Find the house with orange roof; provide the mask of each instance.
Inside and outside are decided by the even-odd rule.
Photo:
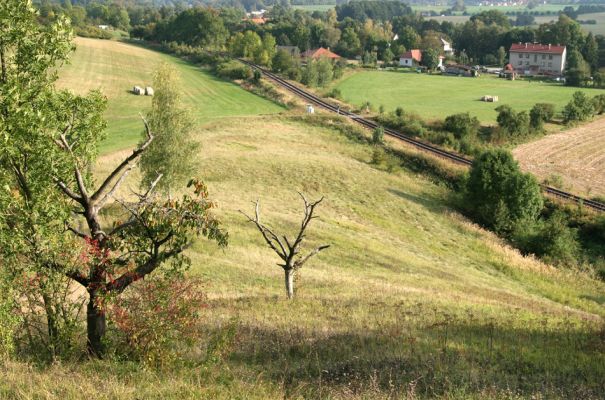
[[[320,47],[321,48],[308,50],[302,53],[301,56],[304,59],[318,59],[322,57],[325,57],[330,59],[335,60],[342,58],[342,57],[326,48]]]
[[[406,52],[400,56],[399,63],[400,66],[408,67],[412,67],[419,66],[422,60],[422,51],[419,49],[413,49]],[[437,68],[443,68],[443,61],[445,57],[441,55],[439,57],[439,63]]]

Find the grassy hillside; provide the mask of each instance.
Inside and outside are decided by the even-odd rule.
[[[478,78],[471,78],[420,74],[409,72],[390,72],[364,71],[350,75],[336,84],[341,91],[345,101],[358,106],[369,100],[375,108],[383,104],[388,112],[400,106],[407,111],[412,111],[427,119],[442,119],[451,114],[468,111],[485,123],[494,123],[497,114],[494,110],[498,105],[509,104],[517,110],[529,110],[536,102],[549,102],[555,104],[559,110],[570,100],[572,95],[578,88],[566,87],[556,84],[521,81],[510,81],[490,75],[484,75]],[[487,103],[479,100],[484,95],[499,95],[499,103]],[[582,89],[592,96],[605,92],[601,89]]]
[[[4,364],[0,397],[77,399],[88,396],[125,399],[272,398],[435,398],[518,398],[541,394],[549,398],[596,398],[604,392],[605,348],[599,332],[603,327],[605,285],[576,274],[556,270],[518,254],[447,208],[447,190],[404,171],[387,172],[370,164],[372,146],[356,143],[335,130],[317,127],[284,117],[267,117],[252,119],[231,119],[226,126],[215,121],[197,132],[202,146],[199,169],[219,207],[217,211],[231,234],[230,246],[224,251],[200,241],[189,253],[193,260],[192,273],[206,279],[209,298],[204,337],[216,337],[233,320],[238,334],[214,367],[194,362],[173,370],[154,372],[131,364],[108,361],[58,365],[39,371],[18,363]],[[263,219],[280,231],[292,231],[302,214],[297,189],[312,197],[326,196],[308,236],[309,244],[330,243],[332,247],[311,261],[301,272],[296,301],[285,301],[282,273],[275,257],[237,210],[251,210],[251,201],[260,198]],[[101,157],[98,173],[106,172],[126,151]]]
[[[173,57],[138,47],[114,41],[77,38],[75,43],[77,47],[70,64],[66,65],[61,71],[59,86],[83,93],[93,89],[100,89],[109,101],[106,116],[108,123],[108,139],[101,151],[115,150],[129,146],[137,142],[142,131],[139,113],[146,113],[151,101],[150,97],[132,95],[130,91],[134,85],[144,86],[151,85],[153,72],[161,62],[172,62],[178,69],[181,75],[182,83],[181,88],[186,105],[192,108],[199,123],[204,123],[214,119],[230,116],[247,116],[280,112],[282,108],[271,102],[248,92],[233,84],[219,79],[195,66]]]

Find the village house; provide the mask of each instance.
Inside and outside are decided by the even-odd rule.
[[[340,59],[342,57],[337,54],[332,52],[331,52],[329,48],[328,49],[321,47],[317,49],[311,49],[306,51],[301,54],[301,57],[305,59],[318,59],[322,57],[325,57],[334,60]]]
[[[566,55],[566,46],[532,43],[518,43],[511,45],[509,53],[510,53],[509,62],[514,68],[518,72],[525,75],[536,75],[541,74],[562,76],[565,69]]]
[[[412,67],[419,66],[422,60],[422,51],[418,49],[413,49],[406,52],[400,56],[399,61],[400,66],[408,67]],[[437,67],[439,69],[443,68],[443,64],[444,56],[439,56],[439,63]]]
[[[442,38],[440,38],[440,39],[442,46],[442,51],[446,56],[455,54],[454,53],[453,48],[452,49],[451,43]]]
[[[400,56],[399,63],[400,66],[404,66],[409,67],[418,66],[420,63],[422,58],[422,54],[420,50],[418,49],[414,49],[406,52]]]

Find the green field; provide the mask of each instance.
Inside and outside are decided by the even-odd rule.
[[[450,190],[401,168],[395,159],[383,165],[371,165],[374,147],[340,129],[330,128],[334,117],[288,115],[251,117],[231,116],[219,120],[214,113],[194,133],[201,146],[198,169],[217,205],[216,212],[231,236],[229,246],[223,250],[205,241],[198,241],[187,251],[193,262],[190,273],[204,278],[208,307],[200,311],[204,317],[200,342],[180,364],[157,371],[133,362],[109,358],[101,361],[69,360],[42,367],[23,361],[0,361],[0,398],[5,399],[243,399],[511,399],[532,398],[597,400],[605,391],[605,347],[602,340],[605,311],[605,285],[576,270],[556,269],[518,253],[453,210]],[[307,235],[308,247],[329,242],[330,248],[306,264],[300,273],[296,300],[285,301],[282,271],[275,265],[278,260],[238,210],[251,211],[251,202],[260,198],[263,220],[280,232],[292,232],[300,222],[302,204],[295,191],[304,192],[310,199],[326,196]],[[94,173],[104,177],[129,151],[122,150],[102,155]],[[113,71],[110,78],[98,74],[106,93],[120,93],[126,83]],[[85,75],[96,58],[91,51],[88,59],[76,58],[72,69]],[[138,177],[135,170],[116,197],[128,196]],[[208,341],[223,343],[210,362],[205,357]],[[105,148],[122,147],[124,139],[112,134]],[[233,340],[220,342],[228,325],[236,327]],[[202,114],[211,103],[190,103],[194,112]],[[197,75],[186,75],[186,87],[195,87]],[[233,101],[228,91],[222,91],[221,105]],[[137,47],[119,47],[125,51],[139,52]]]
[[[100,89],[108,99],[108,108],[105,115],[108,121],[108,139],[101,148],[104,152],[129,146],[138,141],[142,128],[139,113],[146,113],[151,101],[150,97],[132,95],[130,91],[134,85],[145,86],[151,84],[153,70],[162,62],[169,62],[174,64],[180,72],[182,93],[185,104],[193,110],[195,117],[200,124],[221,117],[265,114],[283,111],[282,107],[248,92],[229,82],[219,79],[195,66],[177,58],[131,45],[113,41],[78,38],[76,42],[77,48],[69,64],[62,69],[59,86],[83,93],[93,89]]]
[[[569,4],[571,5],[559,4],[541,4],[530,10],[525,5],[511,6],[466,6],[466,12],[471,15],[490,10],[496,10],[504,13],[509,12],[527,11],[532,12],[557,12],[562,10],[569,5],[577,9],[577,5]],[[431,11],[440,12],[445,10],[451,6],[412,5],[412,9],[416,11]]]
[[[1,368],[0,397],[7,398],[18,390],[22,398],[75,399],[86,397],[130,399],[296,399],[303,398],[358,399],[417,398],[480,399],[540,397],[568,399],[580,392],[586,400],[604,391],[605,351],[597,336],[605,313],[605,285],[580,274],[552,268],[521,255],[451,210],[447,204],[448,191],[420,177],[397,169],[390,173],[369,164],[373,146],[355,143],[336,131],[283,118],[231,119],[227,126],[214,122],[197,132],[203,151],[198,170],[218,204],[217,211],[230,233],[230,246],[223,251],[201,240],[188,252],[193,261],[192,272],[207,281],[208,307],[204,312],[204,341],[218,334],[228,321],[236,320],[237,338],[221,362],[208,368],[195,362],[203,356],[192,353],[193,363],[158,373],[119,361],[58,364],[49,369],[32,369],[18,362]],[[308,233],[309,246],[330,242],[331,248],[308,263],[301,272],[296,301],[285,301],[282,273],[273,254],[238,210],[251,210],[251,201],[260,198],[263,219],[280,231],[292,231],[299,221],[301,206],[296,189],[313,198],[325,195],[325,202],[318,210],[318,218]],[[97,173],[104,173],[121,158],[121,154],[103,156]]]
[[[566,104],[577,89],[552,83],[530,82],[521,80],[509,81],[485,74],[478,78],[472,78],[422,74],[407,72],[391,72],[363,71],[349,75],[335,85],[341,92],[345,101],[357,107],[368,100],[376,109],[382,104],[388,112],[400,106],[407,111],[412,111],[427,119],[442,119],[449,115],[467,111],[476,116],[484,123],[494,123],[497,114],[494,109],[499,105],[508,104],[519,110],[528,110],[537,102],[549,102],[555,104],[559,110]],[[499,103],[487,103],[479,100],[484,95],[492,95],[499,96]],[[605,93],[603,89],[582,89],[591,96],[598,94]]]

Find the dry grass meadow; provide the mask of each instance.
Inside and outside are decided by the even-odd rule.
[[[548,135],[538,140],[517,147],[512,153],[519,162],[524,170],[531,172],[541,179],[552,179],[552,175],[558,175],[562,179],[564,187],[582,195],[590,197],[605,197],[605,118],[602,117],[594,121],[581,126]]]
[[[133,362],[110,359],[101,361],[67,361],[44,368],[18,361],[0,363],[0,399],[421,399],[602,399],[605,392],[605,324],[605,285],[582,272],[557,269],[520,254],[452,210],[449,190],[396,165],[372,165],[372,146],[332,128],[314,123],[313,117],[274,116],[226,117],[200,125],[194,136],[201,143],[197,175],[205,181],[218,205],[216,212],[231,236],[226,250],[200,239],[188,252],[193,262],[189,273],[204,278],[208,299],[199,345],[178,365],[158,371]],[[238,210],[251,210],[253,200],[260,199],[263,219],[278,231],[292,232],[300,221],[302,205],[295,191],[302,191],[311,198],[326,196],[308,233],[308,246],[327,242],[333,246],[310,261],[300,273],[295,301],[286,301],[282,274],[275,256]],[[101,156],[95,173],[101,176],[128,151],[122,150]],[[205,356],[209,340],[222,343],[220,354],[209,363]],[[134,173],[120,195],[137,187]]]

